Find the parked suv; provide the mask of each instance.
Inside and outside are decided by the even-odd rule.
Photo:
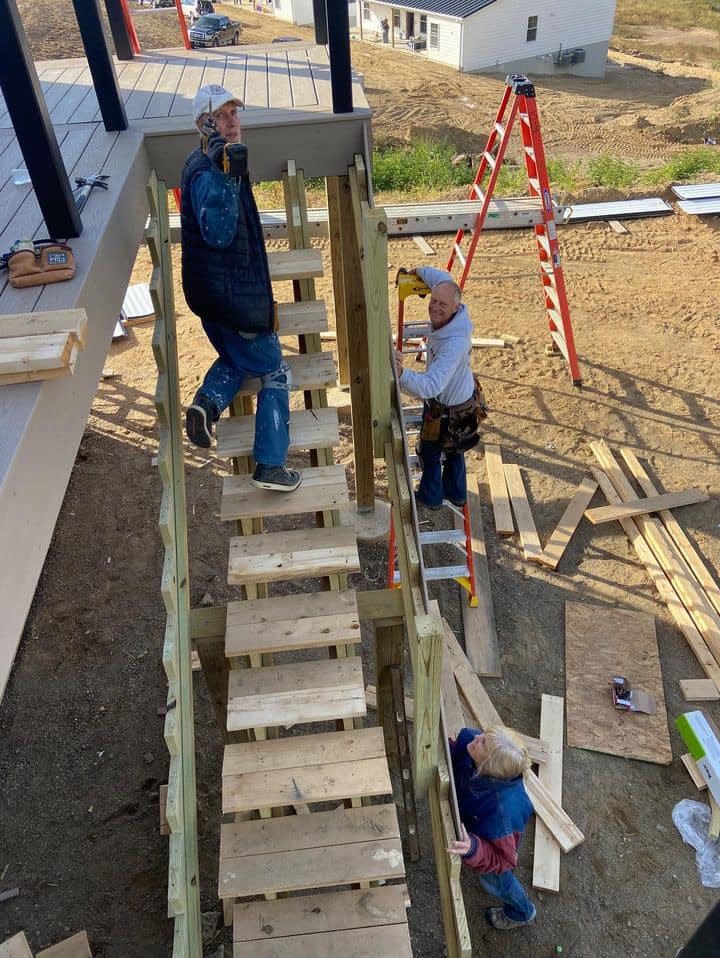
[[[189,39],[192,47],[217,47],[221,45],[237,45],[242,27],[239,21],[231,20],[228,16],[220,14],[211,14],[200,17],[189,32]]]

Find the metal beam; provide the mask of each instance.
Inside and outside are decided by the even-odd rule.
[[[347,0],[327,0],[327,24],[333,113],[352,113],[353,107],[348,5]]]
[[[315,42],[320,45],[325,45],[328,41],[327,10],[326,0],[313,0],[313,16],[315,35]]]
[[[75,12],[106,131],[116,131],[127,130],[128,124],[124,104],[120,94],[117,78],[105,35],[98,0],[72,0]]]
[[[12,122],[49,235],[62,238],[78,237],[82,231],[82,226],[55,134],[34,66],[33,58],[15,0],[0,0],[0,17],[3,27],[0,33],[0,84]]]
[[[119,60],[129,60],[133,59],[134,55],[130,38],[125,21],[121,4],[121,0],[104,0],[116,54]]]

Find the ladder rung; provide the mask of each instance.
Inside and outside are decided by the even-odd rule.
[[[427,346],[420,344],[401,350],[402,354],[413,355],[413,354],[417,355],[418,354],[427,352]]]
[[[493,156],[489,151],[485,151],[483,155],[488,165],[493,169],[495,168],[496,164],[496,160]]]
[[[424,532],[420,532],[420,541],[421,545],[438,544],[465,543],[466,537],[463,530],[448,529],[450,530],[436,530]]]
[[[537,234],[536,238],[538,246],[542,248],[546,255],[551,256],[550,244],[548,239],[544,235]]]
[[[459,577],[468,575],[468,568],[466,563],[462,565],[455,565],[425,568],[425,579],[428,581],[435,581],[449,579],[454,579]]]
[[[455,242],[454,249],[456,254],[459,259],[464,267],[466,263],[466,259],[462,252],[459,244]]]
[[[484,202],[485,198],[485,194],[483,190],[479,186],[478,184],[473,184],[473,191],[477,197],[480,202]]]
[[[538,178],[534,177],[530,177],[529,180],[531,186],[536,190],[539,195],[540,192],[540,183]]]
[[[528,125],[529,125],[529,116],[526,112],[519,111],[518,114],[519,119],[524,123]]]
[[[422,421],[422,415],[412,414],[405,417],[405,422],[406,426],[416,426],[421,425]]]
[[[408,322],[404,323],[403,328],[404,333],[407,329],[424,330],[429,330],[432,325],[425,321],[418,321],[416,322]]]
[[[505,134],[505,127],[499,121],[495,121],[494,125],[494,129],[499,133],[502,138]]]

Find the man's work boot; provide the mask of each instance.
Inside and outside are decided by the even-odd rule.
[[[513,920],[506,915],[502,907],[492,907],[485,910],[485,915],[488,922],[492,927],[498,930],[510,930],[521,927],[527,926],[535,922],[536,914],[536,908],[529,919],[525,920]]]
[[[218,417],[216,408],[213,402],[198,392],[193,402],[188,408],[186,414],[186,433],[189,440],[194,444],[203,448],[209,448],[212,440],[212,426]]]
[[[270,466],[258,464],[250,480],[252,484],[258,488],[274,491],[285,492],[295,491],[301,483],[302,478],[299,472],[282,466]]]

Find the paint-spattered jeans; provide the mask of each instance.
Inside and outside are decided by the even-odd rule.
[[[476,877],[487,892],[500,900],[503,904],[503,910],[506,916],[514,921],[528,921],[533,917],[535,910],[522,885],[511,870],[499,874],[483,873],[475,872]]]
[[[258,394],[253,456],[256,462],[269,466],[283,466],[286,461],[289,442],[289,405],[290,371],[283,359],[277,334],[258,334],[252,338],[246,338],[227,328],[203,319],[202,325],[210,341],[220,356],[208,371],[199,392],[213,402],[219,414],[230,405],[246,378],[262,378],[262,388]]]

